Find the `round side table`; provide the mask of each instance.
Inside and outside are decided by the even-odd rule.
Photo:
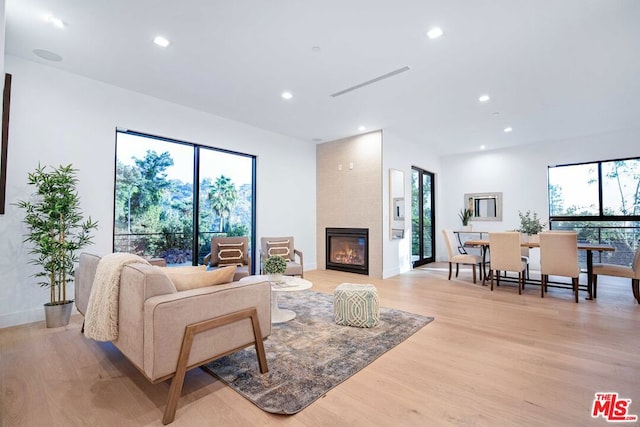
[[[283,276],[283,281],[279,283],[271,282],[271,319],[272,323],[281,323],[289,321],[296,317],[296,313],[292,310],[280,308],[278,304],[278,295],[283,292],[296,292],[308,289],[312,287],[312,282],[299,277],[289,276]],[[268,275],[255,275],[245,277],[239,280],[243,283],[250,282],[254,283],[259,282],[268,281]]]

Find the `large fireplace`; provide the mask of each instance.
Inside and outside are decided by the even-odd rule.
[[[368,248],[368,229],[356,228],[326,228],[326,268],[328,269],[369,275]]]

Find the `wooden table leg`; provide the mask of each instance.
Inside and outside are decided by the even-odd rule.
[[[588,296],[585,300],[591,300],[596,297],[593,287],[593,254],[592,250],[586,250],[587,272],[587,280]]]
[[[483,281],[482,286],[486,286],[487,273],[486,268],[486,255],[488,250],[488,246],[483,245],[481,248],[482,260],[482,269]]]

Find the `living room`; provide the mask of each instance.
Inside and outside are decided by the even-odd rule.
[[[72,163],[79,171],[79,189],[83,211],[101,224],[89,251],[100,254],[110,253],[112,246],[114,167],[114,144],[116,128],[123,128],[255,155],[257,159],[257,235],[293,235],[305,256],[305,270],[317,270],[324,255],[319,249],[318,218],[327,207],[318,205],[317,143],[281,134],[119,87],[51,66],[41,60],[28,60],[8,53],[4,56],[4,71],[13,75],[6,186],[6,212],[0,218],[0,251],[5,254],[0,266],[4,286],[0,290],[0,329],[42,321],[42,303],[47,300],[48,290],[35,285],[31,276],[36,268],[28,263],[28,249],[23,243],[23,216],[14,203],[29,192],[25,176],[39,164],[55,165]],[[405,188],[410,189],[411,166],[417,165],[436,174],[436,229],[459,227],[458,213],[465,192],[503,192],[503,222],[483,223],[481,227],[487,231],[518,228],[518,210],[532,210],[546,216],[548,211],[547,188],[547,167],[551,165],[633,157],[639,156],[640,129],[629,117],[638,117],[640,92],[637,82],[625,77],[637,74],[637,65],[629,55],[629,61],[612,86],[619,84],[627,94],[624,102],[599,106],[593,114],[619,114],[618,127],[585,134],[550,135],[522,144],[487,150],[441,155],[426,142],[411,140],[392,127],[343,135],[352,142],[373,137],[380,151],[379,213],[379,232],[377,237],[378,269],[372,280],[393,278],[390,285],[399,289],[412,277],[410,223],[404,240],[389,240],[389,169],[405,171]],[[411,309],[404,301],[412,298],[411,294],[390,294],[385,302]],[[436,234],[436,259],[444,262],[446,252],[438,230]],[[422,290],[417,293],[420,302],[434,309],[427,301],[434,296]],[[333,284],[326,276],[320,276],[319,286],[328,292]],[[581,103],[595,103],[602,98],[582,93]],[[421,343],[404,363],[410,363],[424,348]],[[483,305],[483,316],[489,319],[493,304]],[[357,152],[353,158],[344,159],[359,168]],[[549,120],[561,120],[550,106]],[[447,345],[447,337],[438,334],[438,344]],[[471,293],[480,300],[486,298],[475,288]],[[453,297],[466,301],[465,293],[453,293]],[[335,280],[346,280],[352,277],[336,274]],[[463,315],[451,306],[447,314]],[[436,285],[439,292],[446,292],[444,285]],[[410,211],[410,197],[407,191],[407,211]],[[418,289],[422,279],[411,283]],[[466,318],[461,324],[470,327]],[[436,301],[447,303],[448,297]]]

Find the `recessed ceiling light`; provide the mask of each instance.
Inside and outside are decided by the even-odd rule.
[[[58,62],[62,61],[63,58],[59,55],[53,52],[47,50],[41,49],[36,49],[32,51],[35,55],[41,58],[49,61]]]
[[[359,126],[358,129],[358,131],[362,131],[361,132],[366,130],[367,128],[364,126]]]
[[[435,39],[443,35],[443,33],[442,29],[438,27],[433,27],[435,28],[430,29],[427,33],[428,38],[433,39]]]
[[[170,41],[164,37],[160,36],[156,36],[153,41],[154,41],[155,44],[162,47],[167,47],[170,43]]]
[[[484,150],[486,148],[485,145],[481,145],[480,148],[482,150]]]
[[[513,130],[512,127],[505,127],[504,130],[505,133],[513,132],[511,131]]]
[[[313,46],[311,50],[312,50],[313,53],[319,53],[321,50],[320,46]]]
[[[490,100],[490,96],[486,94],[482,94],[478,99],[479,102],[484,103],[489,101]]]
[[[65,23],[60,19],[52,15],[48,15],[47,17],[46,15],[46,21],[58,28],[63,28],[65,27]]]
[[[281,97],[286,100],[292,99],[293,96],[291,92],[286,91],[281,94]]]

